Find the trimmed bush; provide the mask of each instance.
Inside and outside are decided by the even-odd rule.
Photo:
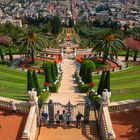
[[[60,87],[61,84],[62,74],[58,82],[59,83],[53,84],[53,83],[49,85],[49,91],[52,93],[57,93]]]
[[[58,75],[58,69],[57,64],[58,63],[54,62],[55,73],[57,77]]]
[[[90,87],[89,86],[88,84],[83,84],[85,85],[79,84],[78,85],[80,93],[87,93],[88,92]]]
[[[90,99],[93,101],[96,107],[96,108],[100,108],[100,103],[99,105],[100,97],[97,95],[93,94],[89,94]]]
[[[53,83],[52,73],[51,68],[51,64],[52,62],[47,61],[43,64],[43,68],[45,73],[45,82]]]
[[[46,91],[42,93],[38,96],[38,102],[39,108],[41,108],[43,104],[44,102],[45,104],[45,102],[49,96],[49,92],[47,91]]]
[[[110,90],[110,71],[107,71],[106,74],[104,81],[104,88],[102,89],[108,89],[109,92]]]
[[[51,63],[51,73],[53,81],[53,82],[56,81],[56,73],[54,65],[54,63]]]
[[[92,77],[91,79],[92,75],[91,77],[93,71],[96,67],[95,68],[95,63],[93,61],[89,60],[86,60],[81,63],[80,73],[79,73],[82,78],[82,80],[84,83],[88,83],[92,82]]]
[[[31,91],[34,86],[33,84],[33,80],[31,72],[31,69],[28,69],[27,72],[27,91],[31,90],[29,91]]]
[[[101,76],[100,81],[98,87],[97,93],[101,95],[102,95],[102,93],[104,86],[105,73],[105,71],[103,71]]]
[[[37,95],[38,95],[42,92],[41,91],[38,80],[37,75],[35,70],[34,69],[32,75],[34,84],[37,91]]]

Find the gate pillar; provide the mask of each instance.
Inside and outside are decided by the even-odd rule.
[[[48,110],[49,118],[49,122],[52,123],[54,122],[54,104],[52,100],[50,99],[48,103]]]
[[[84,122],[87,123],[89,122],[90,109],[90,105],[89,102],[87,102],[85,103],[84,114]]]

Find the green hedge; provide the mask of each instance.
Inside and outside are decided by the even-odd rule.
[[[45,99],[46,101],[49,96],[49,92],[47,91],[46,91],[42,93],[38,96],[38,104],[40,108],[41,108],[43,104],[45,101]]]
[[[59,86],[59,84],[51,84],[49,87],[49,91],[52,93],[53,92],[58,92]]]
[[[58,91],[60,87],[61,83],[62,75],[61,76],[58,83],[54,84],[50,84],[49,87],[49,91],[52,93],[58,93]]]
[[[100,107],[99,100],[100,102],[100,97],[97,97],[99,96],[91,93],[89,95],[90,99],[94,102],[95,105],[98,109]]]
[[[80,93],[87,93],[88,92],[90,87],[89,86],[88,84],[83,84],[85,85],[79,84],[78,85]]]

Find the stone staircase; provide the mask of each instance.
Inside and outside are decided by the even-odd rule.
[[[90,120],[88,124],[86,124],[82,123],[82,125],[80,129],[76,128],[76,122],[71,122],[71,124],[64,127],[63,125],[59,126],[55,124],[46,126],[44,125],[41,126],[40,132],[38,138],[38,140],[99,140],[98,133],[97,134],[96,120],[94,112],[94,108],[92,104],[90,111]],[[69,100],[70,100],[72,104],[75,104],[83,102],[84,104],[85,100],[88,100],[87,95],[82,93],[82,94],[78,92],[76,82],[72,75],[74,74],[75,66],[75,62],[74,60],[64,59],[62,64],[63,78],[62,76],[61,86],[59,92],[60,93],[52,93],[50,99],[51,99],[55,102],[59,102],[62,104],[67,104]]]

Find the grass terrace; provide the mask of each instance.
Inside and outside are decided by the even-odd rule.
[[[125,100],[129,99],[140,98],[140,66],[134,65],[131,64],[132,68],[118,72],[111,73],[111,82],[110,80],[112,94],[111,99],[111,101],[118,101]],[[99,82],[100,76],[100,75],[94,75],[93,78],[93,80],[96,84],[95,88],[96,90]]]
[[[27,81],[26,80],[26,72],[24,71],[20,71],[10,68],[6,67],[8,66],[0,65],[0,96],[16,99],[21,100],[27,100],[28,97],[26,89],[27,84],[26,86]],[[38,75],[38,78],[41,88],[43,88],[44,79],[44,75]]]

